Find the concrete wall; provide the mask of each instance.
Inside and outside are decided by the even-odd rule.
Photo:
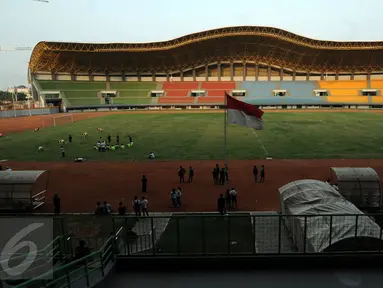
[[[51,108],[38,108],[34,109],[14,110],[10,110],[0,111],[0,118],[5,118],[16,117],[14,116],[19,117],[40,115],[54,114],[59,113],[59,108],[57,107],[53,107]]]

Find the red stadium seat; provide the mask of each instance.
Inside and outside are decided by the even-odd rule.
[[[224,89],[229,90],[237,88],[235,82],[203,82],[201,88],[201,89],[205,90],[216,89]]]
[[[164,83],[163,84],[163,90],[189,90],[198,89],[199,83],[197,82],[166,82]]]
[[[225,94],[225,91],[227,90],[208,90],[207,93],[207,97],[222,96],[222,98]],[[228,92],[229,94],[229,91]]]
[[[158,103],[161,104],[193,104],[195,99],[194,97],[160,97]]]
[[[225,100],[224,97],[199,97],[198,99],[198,103],[204,104],[208,103],[212,103],[223,104]]]
[[[189,93],[189,90],[167,90],[166,92],[166,96],[169,97],[178,97],[183,96],[187,97]]]

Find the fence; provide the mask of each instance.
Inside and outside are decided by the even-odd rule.
[[[247,214],[241,213],[221,216],[216,214],[196,215],[181,215],[141,217],[131,230],[127,224],[123,224],[126,233],[121,235],[124,246],[120,251],[120,255],[139,257],[140,256],[164,256],[168,257],[187,256],[258,255],[273,255],[290,254],[299,255],[325,253],[379,253],[383,250],[382,229],[378,223],[382,222],[383,215],[313,215],[305,215],[301,216],[274,214]],[[119,225],[113,225],[120,228],[122,218],[126,223],[132,222],[133,216],[113,217],[114,222],[119,221]]]
[[[59,113],[59,107],[45,107],[43,108],[38,108],[24,109],[6,110],[0,111],[0,118],[23,117],[28,116],[45,115],[50,114],[55,114]]]

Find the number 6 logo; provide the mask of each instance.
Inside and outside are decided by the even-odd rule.
[[[26,241],[18,242],[32,232],[44,225],[44,223],[34,223],[27,226],[15,234],[7,243],[3,249],[1,253],[0,259],[0,263],[2,267],[6,273],[12,276],[17,276],[21,274],[27,270],[33,263],[36,257],[37,253],[37,247],[35,243],[31,241]],[[10,268],[8,263],[12,255],[25,246],[29,248],[29,252],[23,262],[22,262],[17,266]]]

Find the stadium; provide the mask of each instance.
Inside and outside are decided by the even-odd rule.
[[[102,287],[109,272],[114,273],[129,261],[153,261],[153,266],[165,263],[189,267],[211,258],[211,265],[249,265],[250,257],[254,266],[274,267],[273,259],[278,259],[278,265],[302,265],[311,259],[328,265],[329,261],[348,263],[350,254],[361,259],[380,257],[382,248],[382,185],[379,175],[383,175],[383,111],[383,42],[342,42],[315,40],[276,28],[241,26],[199,32],[164,42],[99,44],[40,42],[33,49],[28,69],[33,99],[45,108],[29,109],[29,118],[20,110],[11,111],[13,116],[0,118],[0,164],[10,170],[0,172],[0,208],[5,214],[52,216],[55,193],[61,198],[61,210],[53,217],[54,241],[40,251],[41,263],[53,254],[54,264],[52,270],[28,275],[18,282],[10,277],[4,282],[11,287],[83,287]],[[226,93],[235,99],[263,110],[264,131],[227,123]],[[217,199],[228,190],[238,191],[238,206],[229,204],[223,216],[217,213]],[[149,216],[135,216],[131,203],[135,196],[146,196],[149,202]],[[85,240],[92,253],[79,259],[73,257],[78,240]],[[94,213],[96,202],[109,202],[113,212],[101,216]],[[222,185],[215,183],[211,172],[217,165],[226,171]],[[182,204],[172,206],[171,190],[182,187]],[[254,172],[254,166],[263,167],[263,183]],[[120,201],[127,206],[128,214],[117,214]],[[104,154],[98,143],[106,140],[110,144]],[[187,170],[185,181],[180,181],[180,165]],[[195,173],[191,182],[189,166]],[[143,174],[148,180],[142,189]],[[46,280],[53,270],[54,280]]]

